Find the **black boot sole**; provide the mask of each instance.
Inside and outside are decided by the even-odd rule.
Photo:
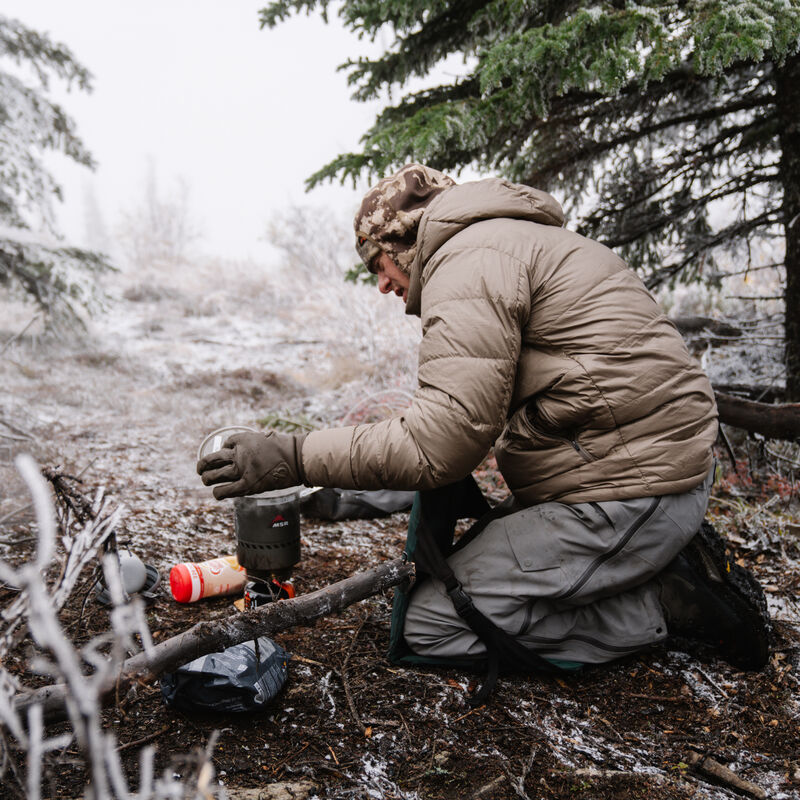
[[[746,670],[758,670],[764,667],[768,661],[771,638],[771,627],[766,600],[762,587],[751,573],[737,564],[726,551],[725,543],[710,523],[704,521],[696,536],[682,552],[696,571],[707,576],[710,587],[735,610],[742,621],[741,639],[736,647],[720,647],[723,657],[734,666]]]

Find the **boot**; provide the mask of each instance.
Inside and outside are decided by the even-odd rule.
[[[770,625],[763,591],[754,577],[728,557],[723,541],[708,523],[704,522],[696,536],[657,578],[660,588],[660,600],[670,636],[707,645],[731,665],[743,670],[759,670],[766,664],[769,656]]]

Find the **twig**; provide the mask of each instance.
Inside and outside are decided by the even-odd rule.
[[[732,465],[738,476],[743,482],[746,476],[739,473],[739,469],[732,446],[723,425],[719,425],[718,431],[719,435],[723,442]]]
[[[642,699],[657,702],[689,702],[688,698],[680,695],[664,696],[635,693],[625,693],[627,697]]]
[[[133,741],[127,742],[118,746],[117,748],[117,752],[122,752],[128,749],[144,744],[157,738],[166,732],[170,729],[170,725],[164,725],[162,728],[155,732]]]
[[[501,775],[476,790],[469,798],[469,800],[480,800],[483,798],[489,797],[504,784],[507,779],[505,775]]]
[[[296,662],[305,663],[321,667],[327,670],[332,668],[328,665],[316,660],[308,658],[304,656],[293,653],[292,656],[292,661]]]
[[[57,497],[63,504],[60,514],[59,527],[63,535],[58,537],[60,542],[65,543],[66,559],[62,566],[60,580],[49,588],[55,610],[60,610],[70,596],[82,570],[95,556],[98,549],[112,533],[121,513],[121,509],[110,509],[106,500],[99,493],[94,505],[75,488],[65,482],[66,476],[57,469],[45,469],[40,472],[51,481]],[[27,605],[24,593],[2,611],[3,627],[0,631],[0,657],[21,639],[28,627],[24,620]],[[82,514],[74,514],[83,524],[82,529],[72,529],[69,511],[77,506],[83,509]],[[46,502],[50,504],[49,494],[45,484],[41,481]],[[36,477],[40,478],[38,467],[32,467]]]
[[[602,723],[616,736],[618,741],[624,742],[623,736],[619,733],[609,721],[602,717],[595,717]]]
[[[760,800],[766,800],[767,794],[762,788],[755,784],[738,776],[734,772],[708,756],[694,751],[688,751],[685,762],[692,766],[698,771],[712,777],[735,790],[752,796]]]
[[[399,711],[397,712],[409,742],[413,742],[413,738],[411,734],[410,730],[402,714]]]
[[[1,518],[0,519],[0,524],[4,523],[8,520],[19,514],[24,511],[28,510],[32,507],[32,503],[27,503],[27,504],[17,508],[8,513]],[[10,541],[5,543],[11,543]]]
[[[21,439],[15,439],[18,440],[30,440],[35,438],[31,433],[11,423],[6,418],[0,419],[0,423],[14,433],[18,434]],[[10,437],[6,434],[3,434],[8,438],[17,438],[15,437]]]
[[[522,772],[518,778],[513,775],[505,760],[501,762],[501,766],[513,790],[521,800],[531,800],[526,792],[524,787],[526,780],[535,760],[536,752],[535,746],[532,746],[528,759],[523,765]]]
[[[485,704],[478,707],[472,709],[454,720],[452,724],[461,721],[472,714],[476,712],[486,708]]]
[[[279,771],[288,761],[292,760],[298,756],[310,746],[311,742],[305,742],[301,748],[297,751],[293,753],[281,760],[278,764],[271,768],[271,772],[273,776],[277,775]]]
[[[354,721],[359,729],[366,735],[366,727],[361,720],[358,714],[350,689],[349,683],[347,677],[347,669],[350,657],[355,643],[366,621],[367,616],[365,616],[360,623],[352,638],[341,667],[340,678],[342,682],[349,708]]]
[[[710,685],[714,687],[724,698],[728,699],[729,697],[728,693],[721,687],[703,670],[699,667],[695,667],[696,671],[704,677],[708,681]]]
[[[10,337],[4,344],[2,348],[0,348],[0,355],[3,355],[11,344],[22,336],[35,321],[42,315],[38,311],[25,326],[16,334]]]
[[[644,773],[610,769],[601,769],[594,767],[576,769],[567,773],[573,776],[583,778],[628,779],[641,779]],[[659,784],[667,782],[666,776],[655,772],[649,772],[644,777]]]
[[[727,506],[739,512],[743,510],[741,502],[737,503],[727,499],[713,495],[709,495],[709,502],[713,501],[714,502],[723,505]]]
[[[769,447],[765,446],[766,452],[776,458],[789,464],[793,467],[800,469],[800,462],[795,461],[792,459],[773,451]]]

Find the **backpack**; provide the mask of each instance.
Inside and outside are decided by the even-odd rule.
[[[520,672],[556,674],[579,669],[584,665],[574,662],[547,659],[498,627],[475,607],[447,562],[447,557],[475,539],[490,523],[511,512],[510,502],[491,508],[471,475],[455,484],[417,493],[411,511],[404,557],[416,564],[416,579],[412,585],[396,588],[393,601],[388,658],[392,663],[403,666],[414,665],[448,666],[464,670],[486,672],[482,685],[467,702],[474,707],[484,703],[493,690],[500,673]],[[486,646],[486,656],[442,657],[418,655],[411,650],[403,635],[406,612],[414,587],[433,576],[443,583],[457,613]],[[477,520],[454,545],[453,538],[456,522],[464,517]]]

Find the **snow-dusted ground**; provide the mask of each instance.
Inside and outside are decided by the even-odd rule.
[[[59,342],[27,332],[0,356],[0,416],[32,434],[31,447],[40,457],[69,465],[70,469],[109,476],[124,463],[127,487],[117,486],[124,496],[134,474],[140,485],[158,486],[208,496],[193,471],[198,447],[205,434],[226,424],[253,424],[267,413],[284,411],[333,425],[364,397],[388,388],[413,389],[418,323],[404,316],[399,299],[380,295],[374,287],[344,285],[340,277],[269,273],[252,265],[211,264],[163,275],[130,273],[113,276],[107,288],[111,297],[106,312],[90,322],[88,334]],[[4,304],[0,332],[0,345],[22,328],[34,312],[28,308]],[[0,499],[0,518],[13,502],[14,478],[8,474]],[[7,461],[16,440],[0,439]]]

